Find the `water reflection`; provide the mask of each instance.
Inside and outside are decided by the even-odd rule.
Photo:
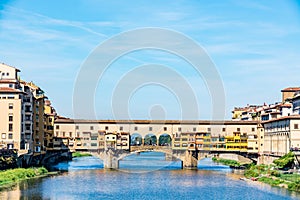
[[[239,175],[232,174],[229,168],[215,164],[209,159],[204,159],[199,162],[199,170],[184,170],[163,168],[159,170],[146,173],[126,173],[116,170],[107,170],[103,169],[103,164],[99,159],[90,157],[78,158],[71,162],[67,163],[61,163],[56,167],[69,171],[66,173],[62,173],[62,175],[39,179],[34,179],[22,182],[18,184],[12,190],[0,192],[0,199],[181,199],[203,199],[207,200],[214,199],[275,199],[299,199],[300,196],[282,189],[269,187],[271,186],[257,184],[256,182],[248,182],[237,179]],[[132,170],[139,169],[144,161],[139,162],[139,158],[134,157],[130,157],[122,164],[123,168]],[[160,154],[157,160],[149,155],[141,155],[145,158],[149,158],[152,167],[157,168],[159,161],[165,162]],[[130,169],[130,166],[137,166],[138,162],[140,166]],[[145,167],[151,168],[149,165]],[[167,166],[172,166],[172,163]],[[175,167],[178,165],[174,163]]]
[[[142,152],[138,154],[132,154],[119,161],[119,170],[123,172],[132,173],[143,173],[161,170],[181,169],[181,161],[179,160],[171,161],[167,161],[164,153],[156,152]]]
[[[72,162],[62,162],[52,167],[52,170],[55,171],[59,170],[60,171],[71,171],[82,170],[101,169],[103,168],[103,161],[98,158],[94,157],[83,157],[79,158],[73,158]]]
[[[208,170],[212,171],[210,170],[218,171],[231,172],[232,170],[229,166],[223,165],[219,163],[216,163],[212,162],[211,158],[203,158],[205,159],[201,159],[198,163],[198,169],[204,170]]]

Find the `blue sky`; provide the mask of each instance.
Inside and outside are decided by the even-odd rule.
[[[296,1],[240,1],[236,0],[228,1],[181,1],[177,0],[167,1],[106,1],[94,0],[38,1],[28,0],[26,1],[2,1],[0,8],[0,61],[21,69],[21,76],[23,80],[33,81],[43,89],[60,115],[73,117],[72,100],[76,78],[84,62],[98,45],[117,34],[134,29],[148,27],[165,28],[179,32],[194,40],[203,47],[214,63],[222,79],[226,97],[226,118],[230,118],[233,106],[243,106],[247,104],[259,104],[276,102],[281,100],[280,89],[291,86],[300,86],[299,74],[300,70],[300,4]],[[111,119],[115,117],[112,107],[112,102],[116,105],[125,106],[131,118],[138,119],[152,119],[157,118],[182,119],[182,109],[180,96],[166,86],[159,85],[159,83],[142,85],[133,92],[129,100],[113,99],[115,90],[119,86],[121,78],[129,74],[136,78],[125,81],[128,85],[133,84],[139,79],[148,76],[148,72],[135,70],[141,66],[151,63],[163,65],[169,70],[173,70],[177,72],[178,77],[170,75],[167,71],[152,72],[158,77],[177,83],[178,89],[182,86],[180,77],[184,79],[191,87],[198,104],[198,108],[191,107],[187,112],[193,113],[196,108],[199,112],[198,116],[190,115],[194,119],[210,119],[212,110],[211,97],[204,80],[182,59],[172,54],[155,50],[139,50],[122,57],[112,64],[101,78],[95,92],[95,105],[96,119]],[[117,117],[122,118],[128,115],[120,112]],[[83,114],[82,117],[89,118]]]

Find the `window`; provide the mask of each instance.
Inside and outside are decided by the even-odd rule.
[[[9,103],[9,109],[13,109],[13,103]]]
[[[80,129],[79,128],[79,126],[76,126],[76,130]]]
[[[9,132],[8,139],[13,139],[13,135],[14,134],[10,133]]]
[[[120,131],[123,131],[123,126],[121,126],[120,129]]]
[[[77,137],[81,136],[80,135],[80,132],[77,132]]]
[[[252,132],[256,131],[255,130],[255,128],[252,128]]]
[[[105,130],[109,130],[109,127],[107,126],[105,126]]]
[[[52,118],[48,118],[50,119],[47,121],[52,122]]]
[[[194,133],[197,129],[195,126],[193,129]]]
[[[138,127],[134,127],[134,130],[137,131],[138,129]]]
[[[13,131],[13,124],[9,124],[9,131]]]
[[[6,137],[6,133],[2,133],[2,137],[0,138],[5,139]]]
[[[115,138],[116,137],[112,137],[113,141]]]
[[[92,126],[90,126],[90,130],[94,130],[94,127]]]
[[[225,132],[226,130],[226,128],[222,128],[222,131]]]
[[[63,132],[63,137],[65,137],[65,132]]]
[[[69,136],[72,137],[72,132],[69,132]]]
[[[91,146],[97,146],[97,143],[91,143]]]
[[[154,129],[151,127],[149,127],[149,131],[152,131]]]
[[[207,128],[207,131],[210,132],[211,130],[211,128]]]
[[[298,129],[298,127],[299,129],[298,124],[294,124],[294,129]]]
[[[56,125],[56,129],[59,129],[59,125]]]
[[[96,136],[91,136],[91,140],[97,140],[98,137]]]
[[[240,128],[237,128],[237,131],[240,131]]]
[[[164,127],[164,131],[167,131],[167,127]]]
[[[9,73],[7,71],[6,75],[9,76]]]
[[[13,88],[13,84],[9,84],[9,88]]]
[[[13,120],[13,116],[9,116],[9,121],[12,122]]]
[[[181,127],[178,127],[178,131],[181,132],[182,128],[181,130]]]

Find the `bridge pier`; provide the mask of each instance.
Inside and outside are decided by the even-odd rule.
[[[182,161],[182,169],[197,169],[198,161],[198,159],[194,157],[193,152],[191,151],[186,151],[184,158]]]
[[[111,151],[107,151],[105,156],[104,157],[103,162],[104,164],[104,168],[107,169],[118,169],[119,167],[118,155],[114,154],[116,153],[114,152],[110,150]]]

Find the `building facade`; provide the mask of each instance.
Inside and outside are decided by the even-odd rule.
[[[21,134],[22,130],[22,126],[21,126],[23,118],[22,117],[22,100],[23,92],[20,88],[20,84],[18,79],[18,75],[19,69],[1,63],[0,66],[0,126],[0,132],[1,136],[0,145],[1,148],[13,149],[17,149],[19,150],[24,149],[24,146],[20,144],[23,139],[24,135]]]
[[[264,145],[263,154],[268,155],[282,156],[286,154],[291,150],[296,150],[300,149],[300,116],[298,115],[294,115],[296,116],[291,116],[279,118],[280,119],[271,120],[264,122],[262,122],[264,129]]]
[[[254,153],[258,153],[260,144],[258,135],[260,130],[256,121],[227,121],[223,122],[213,121],[186,121],[166,120],[168,121],[154,120],[150,121],[146,120],[127,121],[117,120],[76,120],[58,117],[55,121],[54,132],[56,138],[61,138],[60,148],[66,147],[74,151],[88,149],[107,149],[111,148],[120,149],[130,149],[130,145],[134,146],[149,145],[170,146],[175,150],[206,150],[225,151],[230,149],[232,151],[242,151]],[[233,141],[229,138],[234,137]]]
[[[43,90],[33,83],[20,80],[19,75],[20,70],[14,67],[1,63],[0,67],[0,130],[1,138],[0,142],[1,148],[16,149],[19,155],[24,154],[38,154],[45,153],[46,147],[45,141],[47,141],[44,128],[45,122],[44,113],[45,115],[45,96]],[[52,122],[54,124],[54,118]]]

